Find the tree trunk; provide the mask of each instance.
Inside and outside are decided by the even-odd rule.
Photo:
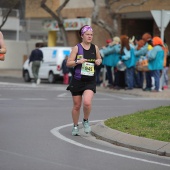
[[[60,6],[58,11],[58,15],[57,15],[45,4],[47,0],[42,0],[41,3],[41,7],[53,17],[51,18],[53,18],[57,21],[61,34],[64,44],[64,46],[68,46],[68,41],[66,32],[64,26],[64,21],[60,14],[60,12],[69,0],[65,0],[65,2]]]

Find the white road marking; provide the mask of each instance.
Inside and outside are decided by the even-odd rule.
[[[62,86],[55,86],[48,84],[47,85],[43,84],[38,85],[34,87],[33,88],[32,84],[28,84],[16,83],[2,82],[0,82],[0,86],[6,88],[7,86],[7,89],[15,88],[20,87],[26,88],[26,87],[33,90],[35,89],[36,90],[44,90],[44,88],[50,90],[62,91],[66,91],[66,87]]]
[[[13,99],[9,98],[0,98],[0,100],[6,101],[11,100]]]
[[[67,95],[67,93],[64,93],[57,95],[57,97],[66,97]]]
[[[152,161],[144,159],[139,158],[126,155],[120,154],[113,152],[104,150],[97,148],[95,148],[88,146],[82,144],[68,138],[67,138],[60,133],[59,131],[64,128],[71,126],[72,126],[72,124],[68,124],[66,125],[60,126],[55,128],[50,131],[53,135],[62,140],[72,144],[83,148],[92,150],[100,152],[107,154],[108,154],[121,157],[125,158],[139,161],[143,162],[152,163],[150,164],[155,164],[163,166],[170,167],[170,164],[160,163],[161,162]],[[94,121],[90,121],[93,122],[98,122],[102,120],[96,120]]]
[[[30,87],[32,86],[30,84],[26,84],[16,83],[2,82],[0,82],[0,85],[6,85],[17,86]]]

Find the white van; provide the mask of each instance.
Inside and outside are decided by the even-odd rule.
[[[39,49],[43,52],[43,61],[41,64],[39,72],[39,78],[41,79],[48,80],[49,83],[53,83],[57,80],[61,79],[63,76],[61,68],[62,63],[65,57],[65,56],[69,56],[71,51],[71,47],[43,47]],[[27,59],[24,64],[23,67],[23,77],[25,81],[26,82],[30,82],[33,77],[31,66],[30,64],[29,66],[29,59]]]

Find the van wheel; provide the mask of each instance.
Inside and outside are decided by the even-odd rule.
[[[48,78],[48,82],[50,83],[54,83],[55,81],[55,75],[52,73],[54,72],[50,72]]]
[[[24,81],[26,82],[30,82],[31,80],[29,73],[26,69],[23,74]]]

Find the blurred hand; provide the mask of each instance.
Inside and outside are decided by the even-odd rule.
[[[78,65],[79,64],[82,64],[86,62],[88,60],[83,58],[79,60],[77,60]]]
[[[95,63],[98,67],[101,63],[102,61],[102,59],[97,59],[96,61],[95,59]]]

